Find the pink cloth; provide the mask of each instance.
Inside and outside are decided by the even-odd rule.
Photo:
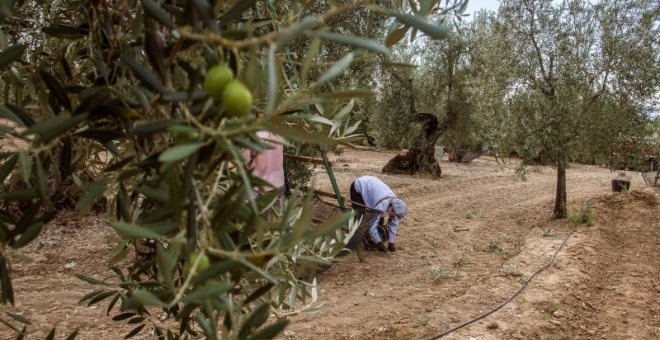
[[[285,182],[284,178],[283,159],[283,138],[278,135],[268,131],[259,131],[256,135],[267,143],[271,148],[262,152],[257,152],[250,150],[244,153],[249,170],[250,168],[254,176],[259,177],[271,184],[275,189],[282,188]],[[271,188],[257,188],[258,191],[267,191],[272,190]]]

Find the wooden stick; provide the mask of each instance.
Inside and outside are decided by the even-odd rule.
[[[314,190],[315,195],[316,195],[324,197],[332,198],[336,199],[336,196],[334,192],[330,192],[321,190]]]
[[[298,161],[308,163],[319,165],[323,165],[324,164],[323,159],[304,156],[285,154],[285,156]],[[330,165],[332,165],[332,162],[330,162]]]
[[[334,192],[325,191],[321,190],[314,190],[314,195],[324,197],[336,199],[337,198]],[[345,200],[345,198],[342,194],[342,198],[344,198]]]

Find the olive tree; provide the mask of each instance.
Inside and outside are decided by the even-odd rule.
[[[441,117],[444,133],[440,138],[450,153],[450,159],[456,159],[456,152],[460,149],[480,149],[479,133],[481,122],[476,116],[473,104],[474,99],[470,90],[473,66],[472,53],[474,40],[472,36],[474,31],[470,24],[462,23],[457,28],[457,32],[450,38],[443,41],[429,42],[420,48],[421,61],[418,74],[419,80],[419,92],[426,92],[420,105],[426,111],[435,112]]]
[[[658,7],[656,2],[643,0],[621,2],[615,1],[603,1],[596,4],[572,0],[557,1],[543,0],[503,0],[500,5],[498,28],[511,50],[508,55],[509,69],[516,77],[506,95],[512,120],[519,128],[517,135],[523,137],[517,145],[526,151],[525,156],[529,159],[541,154],[557,167],[557,185],[553,216],[560,218],[566,216],[566,170],[568,163],[581,148],[586,136],[603,120],[601,108],[609,98],[615,100],[617,106],[638,108],[658,91],[658,30],[657,25]],[[618,126],[629,127],[639,110],[612,110],[619,113],[615,121]],[[618,134],[613,132],[603,139],[591,141],[593,149],[608,149]]]

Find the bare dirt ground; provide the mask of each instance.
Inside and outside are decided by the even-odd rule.
[[[397,253],[364,252],[366,263],[360,263],[356,255],[348,256],[319,277],[319,299],[323,304],[317,313],[296,315],[282,337],[286,339],[421,339],[430,337],[490,310],[513,295],[533,273],[548,262],[570,232],[574,230],[552,265],[535,277],[521,294],[497,312],[446,337],[454,339],[660,339],[660,190],[646,187],[640,176],[633,174],[632,193],[611,193],[610,181],[615,175],[600,167],[574,165],[567,171],[569,210],[576,211],[588,205],[593,215],[594,224],[576,226],[565,220],[557,221],[550,218],[554,198],[555,172],[551,167],[531,166],[527,182],[514,182],[514,163],[499,166],[493,158],[482,157],[469,164],[443,163],[443,178],[436,180],[420,177],[380,175],[379,170],[396,152],[350,150],[334,158],[334,166],[340,186],[346,197],[352,180],[361,175],[378,175],[408,204],[409,211],[400,228]],[[76,303],[91,287],[74,277],[75,272],[103,277],[108,272],[104,261],[114,245],[114,233],[103,218],[65,215],[58,219],[60,223],[48,225],[43,234],[24,252],[32,261],[13,260],[17,307],[0,309],[21,313],[33,321],[28,338],[43,339],[51,327],[57,327],[60,339],[64,332],[80,328],[80,339],[121,339],[132,327],[111,321],[103,306],[89,307]],[[316,174],[316,186],[329,191],[330,187],[324,171]],[[6,326],[0,326],[0,338],[8,338],[10,333]]]
[[[419,177],[381,175],[378,170],[396,153],[349,151],[335,159],[334,167],[340,186],[347,196],[352,179],[367,174],[380,176],[408,204],[409,212],[401,225],[398,238],[399,250],[395,254],[366,253],[366,263],[360,263],[353,254],[320,276],[321,299],[326,303],[317,314],[296,316],[286,334],[291,339],[351,338],[362,339],[418,339],[432,336],[490,310],[511,296],[531,274],[547,262],[574,226],[567,221],[557,221],[550,218],[553,205],[556,174],[551,167],[531,167],[527,182],[514,182],[513,164],[499,167],[493,158],[482,157],[469,164],[443,163],[443,178],[435,180]],[[572,211],[580,210],[585,204],[591,206],[595,222],[592,226],[579,225],[550,268],[539,274],[519,296],[495,314],[447,336],[448,339],[560,339],[564,338],[659,339],[660,333],[660,209],[657,189],[645,188],[640,176],[634,176],[632,186],[643,191],[619,194],[611,193],[610,180],[615,176],[609,170],[592,166],[574,165],[567,171],[569,206]],[[318,173],[316,185],[329,191],[329,184],[324,173]]]

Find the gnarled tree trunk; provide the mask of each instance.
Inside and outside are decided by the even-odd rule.
[[[429,113],[418,113],[415,118],[422,126],[422,130],[414,145],[403,155],[398,155],[391,159],[382,169],[382,173],[399,174],[426,174],[438,179],[441,175],[441,169],[438,162],[435,158],[435,143],[440,136],[443,129],[439,126],[437,118],[433,115]]]

